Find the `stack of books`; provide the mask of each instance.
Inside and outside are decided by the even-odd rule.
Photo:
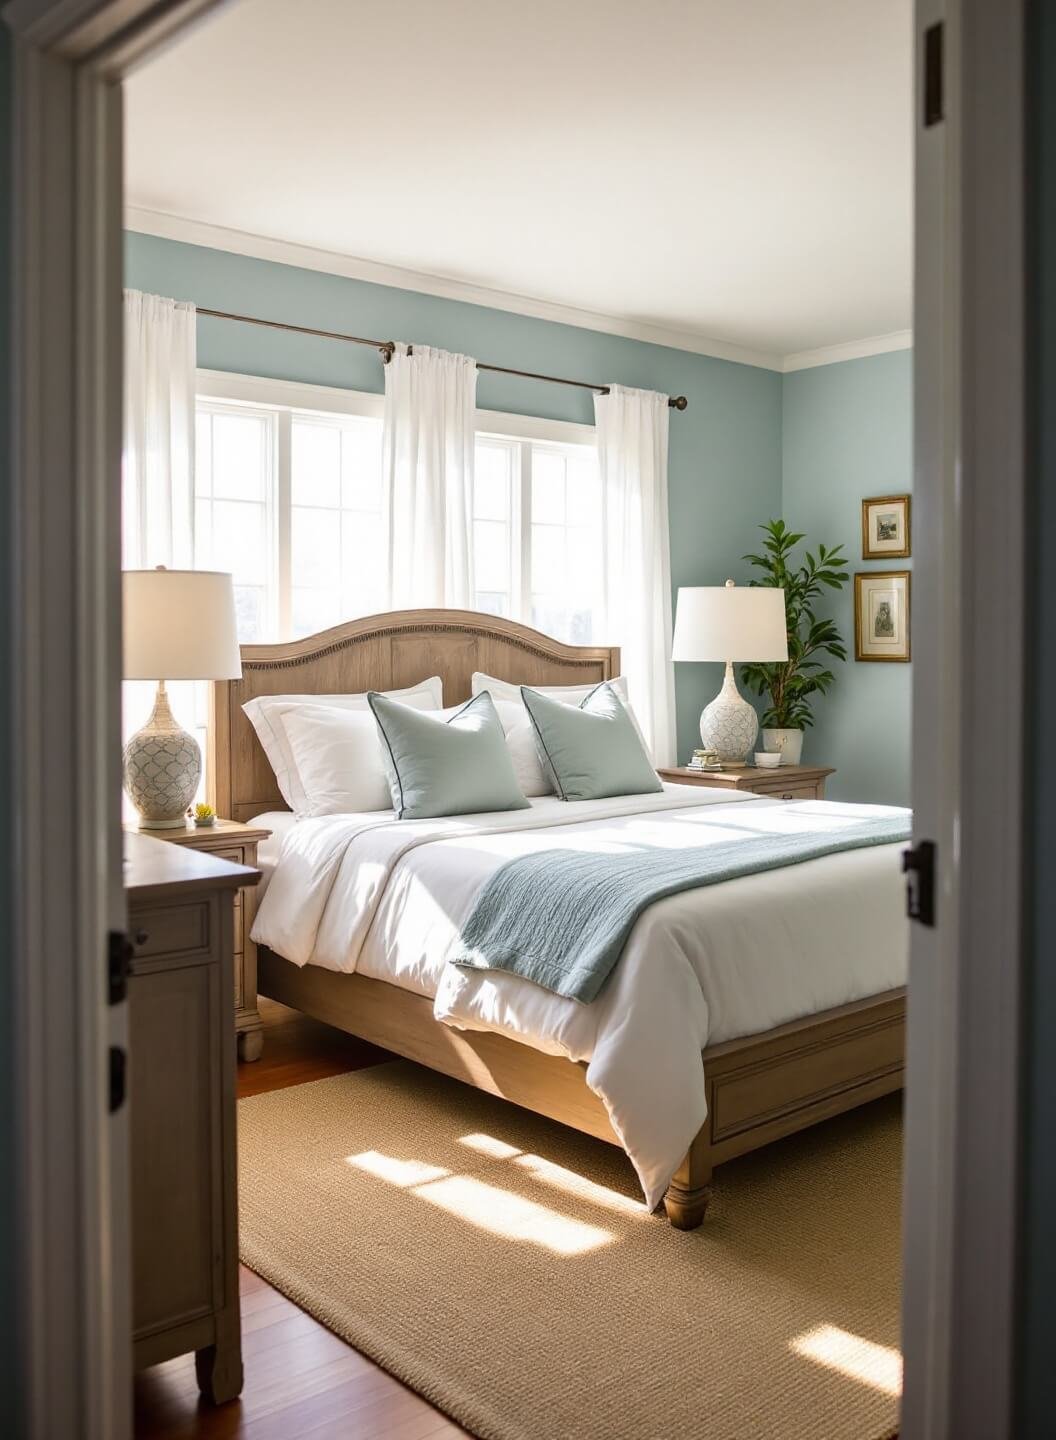
[[[721,771],[723,767],[715,751],[703,749],[695,749],[690,757],[687,769],[703,771]]]

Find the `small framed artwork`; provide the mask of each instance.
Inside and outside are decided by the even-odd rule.
[[[907,558],[911,555],[910,514],[911,496],[905,495],[867,498],[862,501],[862,559]]]
[[[855,603],[855,658],[859,661],[908,662],[911,657],[910,634],[910,595],[911,571],[857,572],[854,577]]]

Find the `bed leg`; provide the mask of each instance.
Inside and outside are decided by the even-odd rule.
[[[702,1222],[710,1199],[710,1185],[713,1170],[705,1127],[694,1140],[684,1160],[670,1183],[664,1202],[669,1221],[676,1229],[687,1230],[698,1228]]]

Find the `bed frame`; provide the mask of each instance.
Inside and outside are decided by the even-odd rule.
[[[473,670],[528,684],[590,684],[619,674],[618,648],[567,646],[518,623],[470,611],[414,610],[363,618],[295,642],[242,647],[242,678],[214,684],[209,763],[212,802],[222,816],[245,822],[265,811],[285,809],[274,775],[241,706],[255,696],[279,693],[320,694],[409,687],[434,674],[443,677],[445,705],[468,699]],[[709,1115],[668,1189],[664,1204],[672,1224],[695,1229],[704,1218],[714,1166],[902,1087],[906,992],[897,989],[753,1036],[705,1049],[701,1064]],[[603,1105],[586,1085],[584,1065],[539,1052],[518,1041],[494,1034],[461,1032],[435,1022],[429,999],[374,979],[295,965],[262,947],[258,953],[258,992],[368,1041],[611,1143],[618,1144]]]

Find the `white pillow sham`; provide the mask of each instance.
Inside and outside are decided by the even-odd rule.
[[[285,733],[300,789],[299,818],[388,810],[391,806],[391,793],[378,726],[371,711],[315,705],[299,705],[283,708],[278,719]]]
[[[523,794],[529,798],[555,794],[554,787],[544,770],[540,760],[533,726],[528,712],[521,699],[514,703],[492,697],[502,725],[518,784]]]
[[[295,813],[301,814],[307,799],[297,779],[295,763],[281,717],[284,712],[303,706],[333,708],[370,713],[365,692],[356,694],[295,694],[258,697],[244,704],[243,709],[253,726],[275,775],[283,799]],[[384,693],[390,697],[421,710],[439,710],[443,704],[442,682],[439,676],[433,676],[413,687]]]
[[[495,702],[505,731],[522,791],[527,797],[557,793],[538,757],[534,730],[522,700],[519,685],[506,682],[481,672],[473,672],[471,679],[471,694],[475,696],[486,690]],[[530,686],[536,692],[576,707],[595,690],[599,681],[587,684],[564,686]],[[607,682],[616,693],[626,709],[646,753],[650,752],[630,701],[626,677],[619,676]],[[515,724],[506,707],[515,707],[520,717]]]

